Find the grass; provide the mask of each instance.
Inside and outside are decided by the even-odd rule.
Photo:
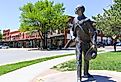
[[[39,63],[45,61],[53,59],[62,57],[66,56],[70,56],[74,54],[67,54],[65,55],[61,55],[49,57],[37,59],[28,61],[25,61],[17,63],[4,65],[0,66],[0,76],[9,72],[11,72],[24,67],[29,66],[33,64]]]
[[[106,50],[98,50],[98,52],[102,52]]]
[[[108,70],[121,72],[121,52],[106,52],[108,53],[103,53],[98,55],[96,59],[90,61],[90,70]],[[67,62],[66,62],[53,67],[53,69],[59,70],[62,71],[72,71],[76,70],[76,60],[72,60]]]

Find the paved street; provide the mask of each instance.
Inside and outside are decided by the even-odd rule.
[[[72,53],[76,53],[75,52],[74,50],[62,50],[48,51],[43,51],[37,50],[27,51],[30,49],[25,49],[19,48],[21,49],[14,48],[16,49],[0,49],[0,65],[11,63],[14,63],[22,61],[30,60],[39,58],[51,56],[60,55]],[[110,51],[114,51],[113,46],[109,46],[104,49],[102,50]],[[121,47],[117,47],[117,50],[121,50]]]
[[[0,49],[0,65],[11,63],[13,63],[23,61],[35,59],[45,57],[57,55],[69,54],[70,53],[75,53],[75,51],[73,50],[62,50],[48,51],[43,51],[37,50],[27,51],[30,49],[24,49],[20,48],[20,49],[15,48],[13,49]],[[102,50],[109,51],[114,51],[113,46],[109,46],[105,48]],[[117,47],[117,50],[121,50],[121,47]]]
[[[28,51],[28,49],[0,49],[0,65],[6,64],[9,63],[13,63],[23,61],[35,59],[45,57],[57,55],[69,54],[70,53],[75,53],[75,51],[73,50],[62,50],[48,51],[42,51],[38,50]]]
[[[114,51],[114,47],[112,46],[106,46],[105,49],[107,51]],[[121,46],[117,46],[116,49],[117,51],[121,51]]]

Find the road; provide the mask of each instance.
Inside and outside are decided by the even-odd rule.
[[[60,55],[72,53],[75,53],[75,50],[62,50],[48,51],[44,51],[36,50],[28,51],[28,49],[19,49],[15,48],[17,49],[0,49],[0,65],[2,65],[12,63],[16,63],[17,62],[30,60],[39,58],[51,56]],[[110,51],[114,51],[113,46],[107,46],[109,47],[104,47],[106,48],[102,50]],[[121,47],[117,47],[117,50],[121,50]]]
[[[75,53],[75,51],[73,50],[62,50],[48,51],[41,51],[37,50],[29,51],[26,49],[1,49],[0,52],[0,65],[8,64],[12,63],[16,63],[17,62],[30,60],[44,57],[48,57],[58,55],[68,54],[71,53]]]
[[[112,46],[106,46],[105,49],[107,51],[114,51],[114,47]],[[117,46],[116,49],[117,51],[121,51],[121,46]]]

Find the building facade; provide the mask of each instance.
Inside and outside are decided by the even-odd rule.
[[[13,31],[12,31],[9,29],[5,30],[3,30],[3,37],[2,42],[3,44],[11,47],[12,48],[39,48],[37,47],[42,48],[43,45],[41,37],[39,35],[38,31],[35,31],[30,34],[30,32],[20,32],[19,30]],[[67,27],[62,30],[56,30],[52,32],[53,31],[48,31],[47,34],[47,48],[54,48],[52,49],[63,48],[69,41],[69,40],[73,39],[72,34],[72,29],[71,27]],[[103,33],[101,30],[100,33],[99,32],[97,40],[98,42],[102,42],[104,41],[105,43],[108,42],[107,44],[111,44],[111,39],[109,37],[105,38]],[[68,23],[71,24],[72,24],[72,22],[74,18],[75,17],[69,16],[69,18],[70,18]],[[75,46],[75,45],[73,42],[71,46]]]
[[[20,32],[19,30],[13,31],[12,31],[9,29],[5,30],[3,30],[3,38],[2,43],[3,41],[4,45],[7,45],[13,48],[23,48],[21,47],[28,48],[34,48],[41,47],[43,46],[41,38],[39,35],[40,34],[36,31],[34,31],[34,32],[30,34],[29,32]],[[57,48],[64,47],[64,46],[68,41],[70,38],[70,28],[67,27],[61,30],[56,30],[52,32],[53,31],[48,31],[47,34],[47,47],[50,48]],[[74,18],[75,17],[69,16],[70,20],[69,18],[69,22],[72,22]]]
[[[36,31],[32,32],[31,34],[28,32],[21,32],[17,30],[16,31],[12,31],[9,29],[5,30],[3,30],[3,38],[2,43],[3,41],[4,45],[10,46],[12,48],[34,48],[41,47],[43,46],[41,37],[40,37],[38,32]],[[61,47],[65,47],[64,46],[69,38],[67,37],[68,35],[67,31],[68,29],[64,30],[56,30],[53,32],[48,32],[47,35],[47,47],[50,48],[57,48],[61,46]]]
[[[31,34],[28,32],[21,32],[17,30],[15,31],[10,31],[10,29],[6,30],[3,30],[3,38],[2,43],[3,41],[4,45],[7,45],[13,48],[23,48],[21,47],[28,48],[32,48],[37,47],[41,44],[38,43],[40,43],[40,39],[41,39],[39,36],[39,35],[36,31]]]

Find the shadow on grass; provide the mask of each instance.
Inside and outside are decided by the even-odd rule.
[[[115,82],[117,81],[111,80],[109,80],[113,77],[104,76],[98,75],[93,75],[94,77],[94,79],[90,78],[86,80],[82,81],[83,82]]]

